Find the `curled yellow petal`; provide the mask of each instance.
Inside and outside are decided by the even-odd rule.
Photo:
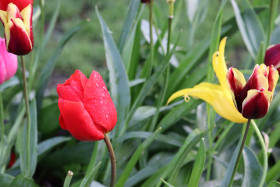
[[[208,83],[202,83],[192,88],[189,88],[178,91],[171,95],[172,96],[168,99],[168,103],[177,98],[182,96],[186,96],[186,95],[195,97],[203,100],[212,105],[215,111],[221,116],[231,121],[238,123],[244,123],[248,120],[242,117],[242,116],[237,110],[232,100],[228,100],[225,95],[221,86],[219,85]]]
[[[228,86],[226,77],[227,75],[227,67],[225,62],[224,53],[226,41],[226,36],[225,39],[224,37],[220,43],[219,47],[219,51],[215,53],[214,53],[212,61],[213,68],[221,86],[225,93],[226,93],[227,97],[230,97],[230,91]]]

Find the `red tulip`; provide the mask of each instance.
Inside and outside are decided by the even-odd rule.
[[[17,56],[11,53],[8,53],[6,48],[5,41],[5,40],[0,37],[0,84],[8,80],[16,73],[18,65],[17,60]]]
[[[93,71],[89,79],[80,71],[76,70],[74,74],[64,83],[57,86],[57,90],[59,97],[58,104],[60,111],[60,116],[59,121],[60,125],[63,129],[67,130],[77,139],[83,141],[95,141],[103,139],[105,134],[111,131],[114,127],[117,121],[117,113],[113,102],[102,78],[98,72]]]
[[[246,84],[244,76],[241,72],[234,68],[230,68],[227,74],[227,79],[231,89],[235,105],[238,110],[243,116],[244,118],[251,119],[256,119],[261,118],[265,116],[269,108],[273,95],[276,84],[279,76],[277,70],[272,66],[267,67],[263,64],[259,65],[256,65],[254,69],[253,73],[249,79]]]
[[[280,44],[278,44],[273,46],[269,48],[268,48],[265,54],[265,56],[264,63],[268,66],[273,65],[278,71],[280,74]]]
[[[8,51],[17,55],[25,55],[32,51],[34,43],[32,27],[32,19],[33,9],[32,5],[34,0],[0,0],[0,19],[4,25],[5,31],[5,38]]]

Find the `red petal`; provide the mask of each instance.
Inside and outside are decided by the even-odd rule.
[[[278,71],[279,73],[280,67],[280,44],[278,44],[273,46],[268,49],[267,50],[265,54],[265,58],[264,61],[265,65],[269,66],[272,65],[277,69],[279,69]]]
[[[242,73],[236,69],[234,68],[230,68],[227,74],[227,79],[231,89],[234,95],[234,100],[238,110],[240,113],[242,110],[242,103],[243,99],[241,98],[241,94],[244,86],[246,83],[245,79]]]
[[[84,87],[87,82],[87,78],[80,70],[76,70],[74,74],[71,75],[69,79],[65,81],[65,83],[57,85],[57,90],[59,97],[60,98],[64,100],[75,101],[82,101],[84,96]]]
[[[268,90],[268,78],[267,78],[269,73],[268,68],[263,64],[259,65],[261,66],[257,65],[256,65],[252,74],[244,87],[242,91],[241,96],[242,102],[247,96],[247,94],[249,90],[257,90],[261,91],[264,90]]]
[[[59,98],[58,104],[64,124],[62,124],[62,126],[66,126],[67,130],[77,139],[81,141],[95,141],[100,140],[104,138],[104,134],[95,126],[91,118],[81,102],[77,102],[67,101],[60,99]]]
[[[85,87],[84,98],[84,103],[85,107],[95,124],[95,125],[99,126],[99,129],[103,129],[103,133],[107,133],[113,129],[117,121],[117,113],[113,102],[102,78],[98,72],[93,71]]]
[[[61,114],[60,113],[59,119],[59,123],[62,129],[67,130],[67,128],[65,124],[64,120]]]
[[[22,10],[30,4],[33,4],[33,0],[1,0],[0,3],[0,9],[6,11],[7,9],[8,4],[11,3],[15,4],[19,9],[20,11]]]
[[[265,116],[269,108],[270,103],[272,95],[271,92],[267,91],[250,90],[248,91],[248,95],[246,98],[243,102],[242,107],[242,116],[248,119],[256,119],[261,118]]]
[[[33,47],[32,41],[30,37],[27,33],[25,29],[17,25],[16,24],[12,18],[13,25],[10,28],[10,40],[8,44],[8,51],[14,54],[19,55],[25,55],[32,51]]]

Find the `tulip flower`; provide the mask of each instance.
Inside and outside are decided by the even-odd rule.
[[[169,99],[168,98],[168,103],[177,98],[183,96],[187,97],[192,96],[203,100],[212,105],[215,111],[221,116],[231,121],[238,123],[243,123],[247,121],[236,108],[231,95],[231,91],[228,85],[226,75],[227,77],[227,69],[224,56],[224,52],[226,40],[226,37],[220,42],[219,51],[215,52],[213,58],[212,64],[215,72],[220,84],[215,84],[204,82],[197,85],[192,88],[189,88],[178,91],[171,95]]]
[[[272,65],[277,69],[280,74],[280,44],[276,44],[278,45],[270,46],[272,47],[268,48],[265,54],[265,58],[264,61],[265,65],[269,66]]]
[[[117,121],[117,113],[113,102],[102,78],[98,72],[93,71],[89,79],[80,71],[76,70],[74,74],[67,80],[62,84],[58,84],[57,89],[59,97],[58,104],[60,111],[59,123],[62,128],[69,131],[75,138],[81,141],[95,141],[99,140],[104,139],[104,135],[109,132],[113,129]]]
[[[11,53],[7,52],[6,46],[5,44],[5,40],[0,37],[0,84],[8,80],[16,73],[18,65],[17,60],[17,56]]]
[[[228,82],[232,91],[232,94],[235,105],[240,113],[242,113],[243,117],[250,119],[256,119],[261,118],[265,116],[269,108],[270,103],[271,103],[275,87],[277,83],[279,76],[277,71],[272,64],[269,68],[263,64],[259,65],[256,65],[254,69],[253,73],[246,83],[244,76],[241,72],[234,68],[230,68],[227,75]]]
[[[34,0],[0,0],[0,19],[4,25],[5,33],[5,38],[8,51],[17,55],[25,55],[32,51],[34,43],[33,37],[32,26],[32,19],[33,9],[32,5]]]
[[[144,3],[149,4],[150,2],[150,0],[141,0],[141,3]]]

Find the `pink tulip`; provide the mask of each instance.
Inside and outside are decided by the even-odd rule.
[[[8,80],[16,73],[18,64],[17,61],[17,56],[11,53],[7,52],[6,43],[5,45],[5,40],[0,37],[0,84]]]

